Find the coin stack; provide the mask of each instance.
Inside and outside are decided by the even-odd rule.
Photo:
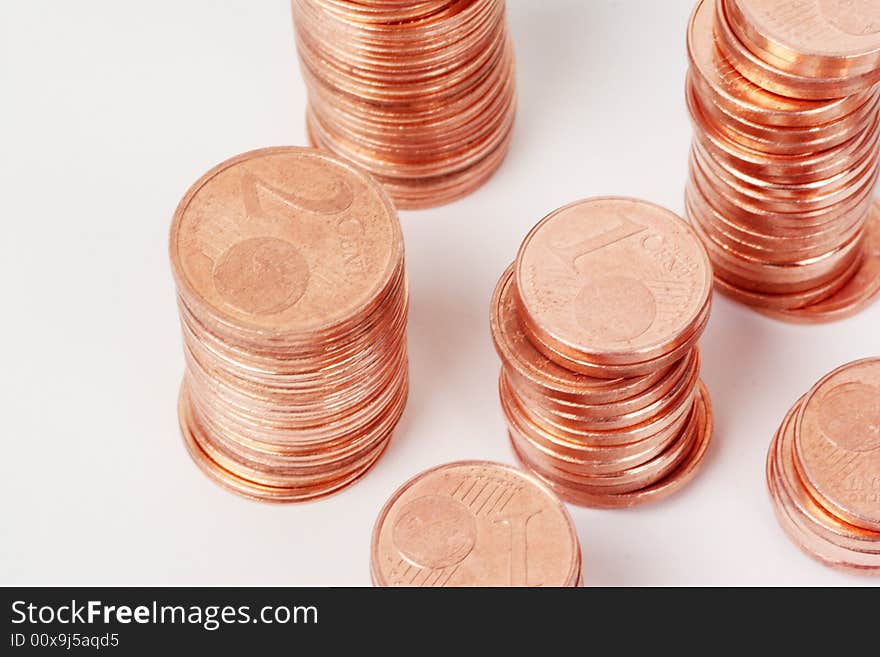
[[[293,0],[293,14],[301,67],[308,94],[307,124],[312,143],[353,161],[371,172],[385,187],[399,208],[417,208],[442,204],[470,193],[491,176],[506,155],[515,111],[514,55],[506,23],[504,0],[426,0],[418,2],[395,0],[362,0],[356,3],[333,0]]]
[[[176,210],[171,231],[170,255],[178,293],[186,366],[179,404],[180,427],[191,456],[209,476],[242,495],[266,501],[289,502],[309,500],[337,491],[363,476],[383,453],[407,400],[406,324],[408,301],[401,230],[391,201],[376,182],[352,165],[309,148],[274,148],[251,152],[226,161],[203,176],[188,192]]]
[[[700,0],[691,17],[687,39],[690,64],[686,87],[687,103],[694,127],[685,212],[709,250],[718,288],[733,298],[781,319],[812,322],[828,321],[857,313],[880,295],[880,206],[872,197],[878,174],[878,145],[880,138],[880,3],[872,1]]]
[[[373,532],[371,556],[371,574],[374,586],[442,587],[451,586],[528,586],[573,587],[582,586],[580,545],[571,519],[564,506],[552,491],[533,476],[508,466],[489,462],[467,461],[438,466],[409,480],[394,493],[380,513]]]
[[[880,575],[880,359],[873,358],[853,362],[836,369],[821,380],[789,411],[772,442],[767,459],[767,482],[778,520],[790,537],[804,552],[829,566],[866,574]]]
[[[711,267],[701,241],[680,217],[653,204],[634,199],[598,198],[577,202],[555,211],[536,225],[523,242],[515,262],[500,279],[491,302],[491,334],[502,363],[499,386],[501,402],[513,447],[519,459],[567,501],[594,507],[624,507],[658,499],[678,489],[694,475],[706,452],[712,435],[712,414],[709,396],[699,379],[700,360],[697,342],[708,321],[711,303]]]

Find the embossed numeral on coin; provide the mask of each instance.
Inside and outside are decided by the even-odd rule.
[[[352,204],[354,197],[352,189],[344,180],[328,171],[328,177],[332,177],[335,190],[334,194],[331,198],[315,199],[307,198],[298,194],[283,190],[264,181],[242,166],[241,171],[241,189],[246,210],[250,216],[264,213],[259,193],[261,189],[270,194],[279,201],[288,206],[310,212],[322,214],[337,214],[344,211]]]
[[[634,235],[643,232],[647,228],[632,221],[622,214],[616,214],[616,222],[603,226],[602,232],[570,245],[554,243],[551,247],[555,254],[562,258],[572,269],[576,269],[575,264],[578,259],[584,256],[607,247]]]
[[[506,516],[494,521],[507,527],[509,531],[509,556],[510,560],[509,581],[509,586],[528,586],[528,525],[531,519],[540,514],[540,509]]]
[[[371,563],[373,582],[379,586],[573,586],[579,581],[581,560],[576,534],[564,506],[549,488],[521,470],[495,463],[467,461],[440,466],[415,477],[398,489],[382,510],[373,533]]]

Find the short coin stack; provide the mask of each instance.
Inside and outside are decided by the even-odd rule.
[[[180,424],[188,449],[198,465],[214,479],[246,497],[289,503],[316,498],[337,491],[365,474],[383,452],[402,413],[407,397],[406,325],[408,301],[401,230],[394,208],[379,185],[352,165],[312,149],[276,148],[250,152],[225,162],[203,176],[181,200],[171,228],[170,251],[184,338],[186,370],[179,403]]]
[[[582,585],[580,544],[571,519],[564,506],[550,489],[531,475],[505,465],[487,462],[469,461],[442,465],[416,476],[401,486],[392,496],[379,515],[373,532],[371,556],[371,575],[375,586],[443,587],[448,586],[521,586],[574,587]]]
[[[701,0],[692,15],[688,31],[689,70],[686,94],[694,129],[685,212],[708,248],[718,287],[730,296],[780,318],[796,321],[828,321],[859,312],[880,294],[879,206],[872,197],[878,174],[878,141],[880,137],[880,3],[872,1]]]
[[[653,204],[633,199],[595,198],[568,205],[548,215],[526,236],[515,262],[500,279],[491,304],[491,332],[501,361],[500,396],[513,446],[520,460],[569,502],[602,508],[630,506],[668,495],[689,481],[704,457],[712,435],[712,414],[709,396],[699,380],[700,362],[697,342],[708,320],[711,303],[711,267],[699,239],[680,217]]]
[[[880,359],[874,358],[849,363],[835,370],[822,379],[788,412],[771,445],[767,460],[767,482],[779,522],[795,543],[807,554],[830,566],[867,574],[880,575]]]
[[[515,112],[515,89],[513,51],[506,24],[505,0],[427,0],[420,2],[365,0],[356,3],[333,0],[292,0],[300,64],[310,100],[306,119],[312,141],[317,145],[353,161],[370,171],[385,187],[399,208],[415,208],[442,204],[471,192],[492,175],[506,154]]]

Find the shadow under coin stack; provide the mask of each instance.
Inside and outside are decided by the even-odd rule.
[[[400,209],[439,205],[470,193],[492,175],[506,154],[515,112],[515,82],[512,44],[508,34],[504,0],[428,0],[417,2],[366,0],[357,3],[332,0],[293,0],[293,14],[301,67],[308,93],[307,123],[312,143],[353,161],[370,171],[384,186]]]
[[[180,423],[186,444],[197,464],[216,481],[245,496],[275,502],[305,501],[337,491],[364,475],[382,454],[404,409],[407,396],[406,324],[408,303],[402,237],[395,209],[379,185],[350,164],[311,149],[277,148],[245,153],[214,168],[192,187],[178,206],[171,230],[170,251],[184,338],[186,369],[179,402]]]
[[[706,453],[712,434],[712,414],[709,396],[699,379],[700,360],[697,342],[709,318],[711,302],[711,267],[699,239],[682,219],[657,205],[633,199],[598,198],[577,202],[553,212],[534,227],[522,244],[516,260],[499,281],[491,305],[491,332],[502,363],[499,389],[512,443],[518,458],[567,501],[593,507],[626,507],[664,497],[690,480]]]
[[[508,466],[487,462],[469,461],[442,465],[414,477],[400,487],[383,507],[374,527],[371,552],[371,574],[374,586],[444,587],[451,586],[463,587],[514,586],[573,587],[582,586],[581,552],[577,534],[567,510],[554,493],[533,476]]]
[[[719,290],[780,320],[809,322],[828,321],[852,315],[869,305],[880,293],[880,206],[872,196],[878,174],[880,47],[880,3],[874,1],[702,0],[693,12],[688,30],[689,69],[686,97],[694,128],[685,211],[708,248]]]
[[[805,553],[829,566],[866,574],[880,575],[880,359],[872,358],[847,364],[825,376],[788,412],[771,445],[767,459],[767,482],[778,520],[790,537]]]

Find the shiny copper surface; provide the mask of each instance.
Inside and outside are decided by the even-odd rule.
[[[355,3],[332,0],[293,0],[292,6],[300,63],[308,94],[307,127],[313,144],[353,161],[371,172],[385,187],[399,208],[416,208],[446,203],[477,188],[498,168],[507,150],[515,112],[514,54],[507,28],[504,0],[450,0],[434,2],[396,3],[374,0]]]
[[[574,527],[564,506],[550,489],[533,476],[509,466],[489,462],[467,461],[439,466],[410,479],[393,494],[380,513],[373,531],[371,555],[371,575],[375,586],[443,587],[448,586],[582,586],[581,550]]]
[[[712,426],[709,398],[699,381],[700,357],[697,342],[708,321],[711,305],[712,270],[704,249],[693,230],[677,216],[653,204],[633,199],[599,198],[577,202],[547,215],[524,239],[515,263],[500,278],[490,306],[490,331],[502,364],[498,390],[513,449],[521,462],[571,502],[598,507],[629,506],[659,498],[678,489],[694,474],[711,440]]]
[[[845,285],[830,296],[816,303],[798,309],[778,311],[765,310],[765,315],[791,322],[812,323],[831,321],[845,318],[856,314],[875,301],[880,295],[880,201],[875,200],[863,246],[863,260],[857,271],[848,280]]]
[[[189,190],[177,209],[171,230],[170,255],[177,288],[186,366],[179,407],[181,428],[189,452],[200,467],[216,481],[245,496],[268,501],[304,501],[333,493],[363,476],[382,454],[404,409],[408,390],[406,327],[408,300],[401,233],[395,210],[379,185],[355,166],[316,150],[290,147],[258,150],[230,159],[206,174]]]
[[[792,539],[805,553],[830,566],[866,574],[880,574],[880,449],[880,359],[873,358],[853,362],[836,369],[821,380],[788,412],[771,444],[767,459],[767,482],[779,522]]]
[[[821,100],[838,98],[859,93],[877,83],[879,74],[874,70],[861,71],[835,69],[806,71],[802,68],[790,66],[759,47],[745,35],[745,22],[752,18],[737,14],[735,3],[728,0],[715,0],[718,18],[717,29],[719,44],[725,55],[742,75],[758,85],[775,93],[796,98]],[[792,3],[779,0],[764,3],[766,18],[774,22],[783,30],[792,35],[797,34],[802,26],[797,25],[798,18],[791,16],[791,7],[801,5],[794,11],[803,10],[810,11],[809,5],[816,2]],[[846,41],[852,36],[833,28],[825,32],[824,39]]]
[[[710,254],[719,291],[781,319],[796,321],[828,321],[856,313],[876,298],[868,226],[874,204],[872,196],[880,171],[880,74],[874,65],[880,39],[870,31],[879,6],[868,3],[840,3],[833,0],[799,3],[776,0],[700,0],[691,16],[687,40],[690,68],[686,84],[686,99],[694,130],[685,200],[686,213]]]
[[[874,82],[880,81],[880,6],[875,0],[816,0],[812,2],[793,2],[782,0],[725,0],[732,26],[741,39],[764,59],[779,68],[809,77],[852,77],[864,74],[874,75]]]
[[[626,367],[653,361],[679,347],[692,345],[699,335],[694,332],[705,318],[710,299],[711,269],[706,254],[693,232],[678,216],[654,204],[634,199],[608,197],[580,201],[556,210],[539,222],[525,238],[517,255],[515,274],[523,325],[536,347],[553,361],[556,354],[567,357],[566,366],[579,372],[578,362],[619,367],[620,375],[627,376]]]
[[[804,483],[817,501],[835,515],[853,524],[880,532],[880,359],[875,358],[850,363],[832,372],[817,383],[805,398],[795,419],[795,463]]]
[[[629,507],[660,500],[678,491],[693,478],[707,453],[713,430],[713,417],[710,400],[704,387],[700,384],[692,415],[688,425],[678,439],[688,441],[689,447],[669,471],[661,472],[660,478],[641,488],[620,492],[608,493],[590,486],[562,480],[557,476],[545,471],[517,451],[517,456],[527,465],[533,468],[536,474],[556,491],[562,499],[575,504],[598,508],[618,508]]]

